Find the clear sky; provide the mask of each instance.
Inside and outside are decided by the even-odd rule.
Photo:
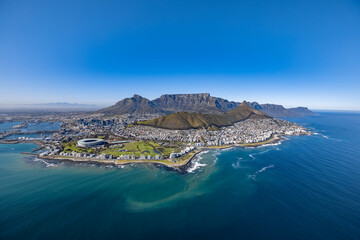
[[[70,102],[109,105],[125,97],[129,97],[136,93],[153,100],[164,93],[187,93],[208,92],[212,95],[238,101],[243,100],[282,104],[287,107],[306,106],[315,109],[347,109],[360,110],[360,0],[337,0],[262,0],[215,1],[211,0],[160,0],[101,0],[64,0],[60,1],[42,0],[0,0],[0,105],[27,103]]]

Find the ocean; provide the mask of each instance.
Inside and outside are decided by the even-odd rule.
[[[212,150],[201,153],[184,174],[160,167],[132,165],[121,167],[110,167],[87,164],[78,164],[45,162],[21,153],[32,151],[37,146],[29,143],[19,144],[0,144],[0,239],[204,239],[360,239],[360,113],[321,113],[315,116],[286,119],[301,124],[319,134],[310,136],[292,136],[277,144],[255,148],[235,148],[224,150]]]

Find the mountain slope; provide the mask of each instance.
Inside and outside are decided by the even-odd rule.
[[[187,112],[179,112],[164,116],[150,120],[134,123],[136,124],[168,129],[176,129],[181,130],[203,128],[210,129],[214,130],[224,126],[229,126],[236,122],[250,118],[268,118],[268,115],[252,108],[244,101],[242,104],[233,110],[227,113],[218,115],[214,114],[189,113]]]
[[[251,107],[244,101],[238,106],[238,107],[233,110],[230,111],[225,114],[227,118],[228,119],[232,122],[236,122],[247,118],[254,117],[262,118],[265,117],[271,117],[267,115],[267,114],[255,109]]]
[[[204,128],[219,127],[233,124],[225,118],[220,115],[210,114],[192,113],[186,112],[178,112],[168,115],[164,116],[150,120],[142,122],[137,122],[136,124],[168,129],[175,129],[182,130],[191,129]]]

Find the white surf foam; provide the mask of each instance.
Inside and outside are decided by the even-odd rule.
[[[324,134],[320,134],[322,137],[328,140],[336,141],[337,142],[341,142],[342,140],[330,137]]]
[[[257,155],[261,155],[266,153],[272,150],[274,150],[279,151],[280,149],[279,147],[275,147],[275,148],[266,149],[266,150],[260,152],[249,154],[249,157],[253,160],[257,159],[256,158],[255,156]],[[275,146],[278,145],[280,144],[278,144],[271,144]],[[269,144],[268,146],[270,146]]]
[[[325,139],[329,139],[330,138],[326,135],[322,134],[322,135]]]
[[[196,170],[202,167],[207,165],[208,164],[201,163],[197,161],[195,162],[194,162],[192,166],[187,170],[188,173],[192,173]]]
[[[264,167],[254,173],[255,174],[249,175],[249,179],[250,178],[253,180],[255,180],[258,174],[263,172],[270,168],[273,168],[274,166],[272,163],[271,165]]]
[[[208,151],[210,150],[205,150],[207,151],[200,152],[196,157],[194,161],[192,161],[191,165],[187,170],[188,173],[193,173],[197,170],[207,165],[206,163],[201,163],[201,160],[203,160],[203,155],[210,152]],[[216,151],[214,151],[214,153],[210,155],[213,157],[214,157],[213,164],[212,162],[211,166],[215,165],[218,159],[217,156],[222,153],[218,150]]]
[[[197,155],[200,156],[204,154],[209,153],[209,150],[206,150],[201,152]]]
[[[235,147],[227,147],[229,148],[219,149],[219,150],[223,152],[229,151],[233,149]]]
[[[282,140],[277,141],[279,142],[266,144],[262,146],[259,147],[266,147],[273,146],[277,146],[282,144]]]
[[[255,155],[260,155],[268,152],[273,149],[268,149],[266,150],[258,153]]]
[[[274,166],[275,165],[270,165],[265,167],[264,167],[258,171],[256,172],[259,173],[263,172],[270,168],[273,168]]]
[[[237,162],[236,163],[232,163],[232,167],[235,169],[237,169],[242,168],[242,167],[240,163],[242,159],[243,158],[239,158]]]
[[[39,162],[40,162],[46,166],[44,167],[54,167],[58,165],[54,163],[50,163],[43,159],[38,158],[34,158],[34,160],[32,161]]]

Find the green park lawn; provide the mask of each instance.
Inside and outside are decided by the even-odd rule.
[[[167,147],[164,147],[157,143],[150,141],[141,141],[137,142],[131,142],[125,143],[123,147],[113,148],[109,148],[102,151],[100,152],[107,154],[115,156],[127,155],[136,155],[134,156],[138,157],[141,155],[150,155],[152,156],[164,154],[165,156],[169,156],[171,152],[175,152],[179,149],[176,147],[171,146]]]

